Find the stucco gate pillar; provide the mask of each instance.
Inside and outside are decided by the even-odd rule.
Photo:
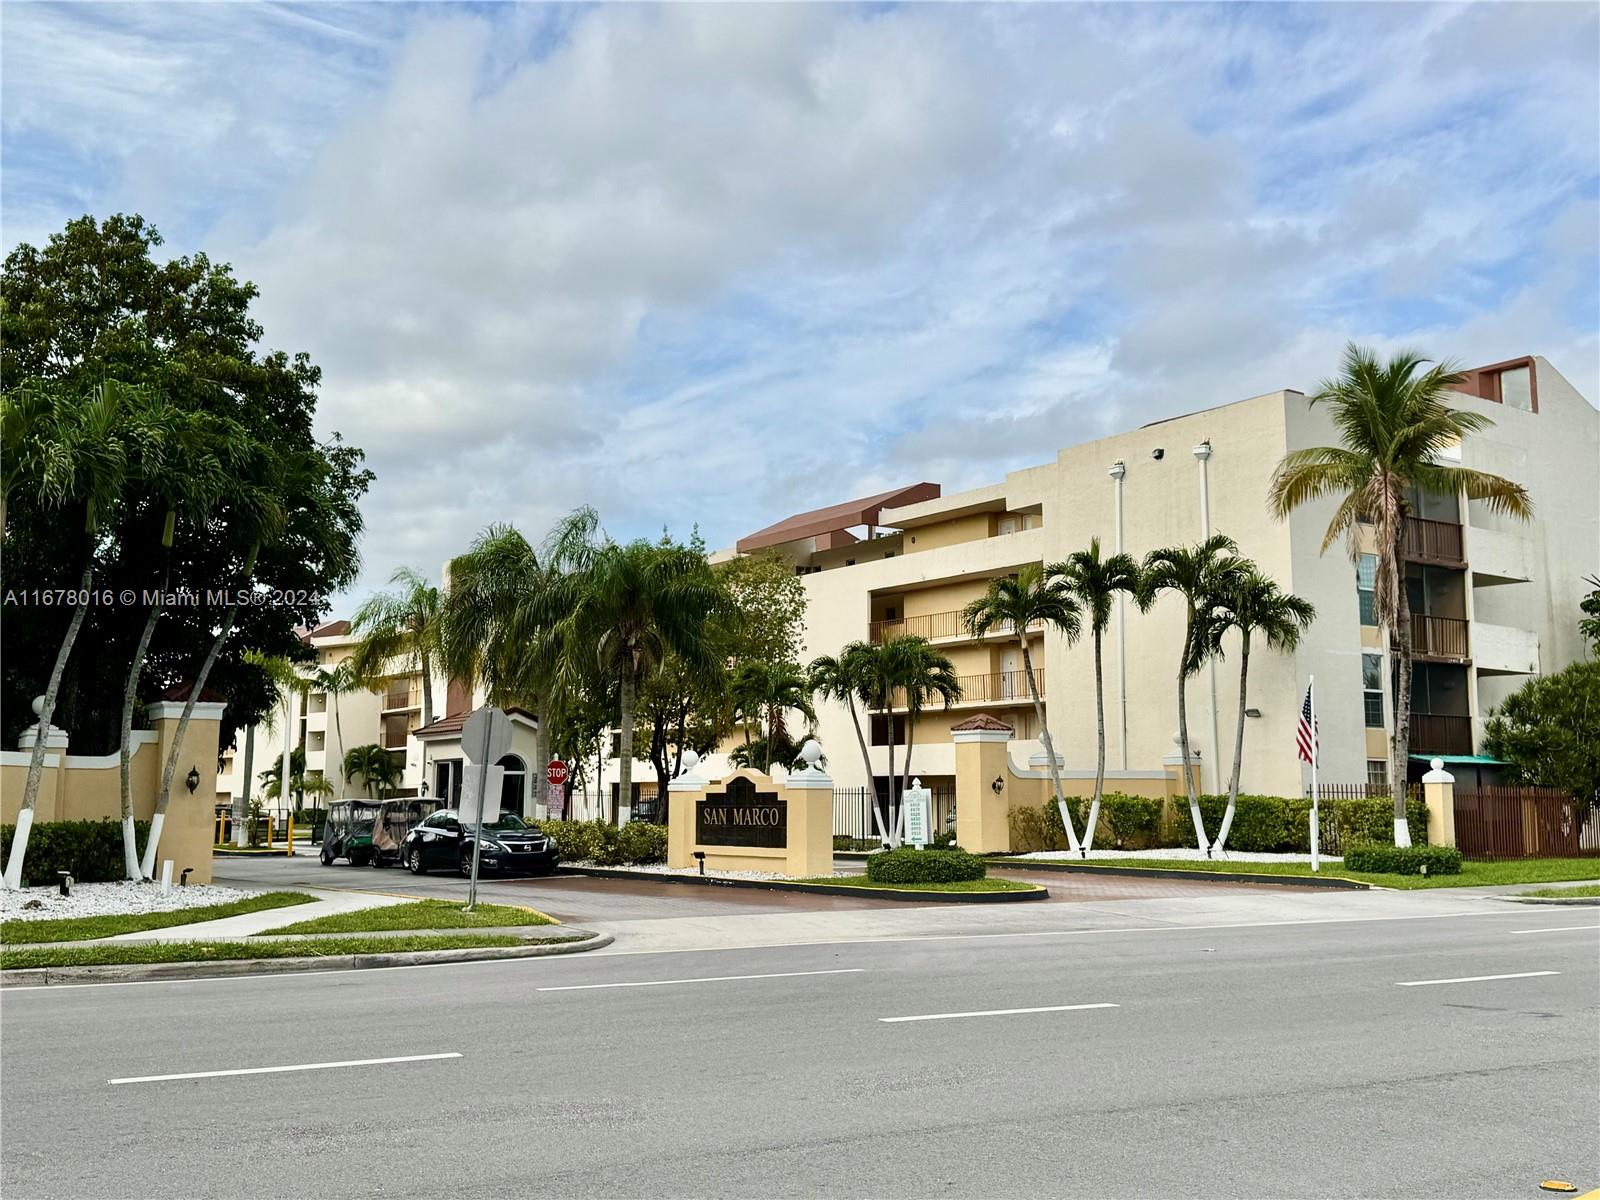
[[[1436,757],[1430,761],[1431,770],[1423,776],[1423,798],[1428,817],[1427,842],[1432,845],[1456,847],[1454,823],[1454,777],[1443,769],[1443,760]]]
[[[973,853],[1007,853],[1011,850],[1009,820],[1011,772],[1009,768],[1008,747],[1013,727],[987,714],[980,714],[952,726],[952,739],[955,745],[956,812],[956,844]]]

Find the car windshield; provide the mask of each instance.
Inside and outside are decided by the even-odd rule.
[[[533,827],[524,822],[520,817],[513,813],[503,812],[492,822],[485,822],[484,829],[498,832],[527,831],[532,833]]]

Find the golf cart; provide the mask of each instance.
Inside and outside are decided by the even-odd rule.
[[[332,865],[337,858],[344,858],[353,866],[369,865],[383,867],[399,861],[400,846],[410,829],[440,806],[438,801],[424,798],[396,798],[380,801],[342,800],[330,805],[322,843],[321,858],[323,865]]]

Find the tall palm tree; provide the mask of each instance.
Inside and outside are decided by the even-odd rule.
[[[1309,403],[1327,407],[1343,444],[1290,451],[1279,463],[1269,489],[1269,505],[1281,520],[1301,505],[1325,498],[1339,499],[1322,542],[1324,552],[1343,535],[1353,559],[1359,554],[1360,526],[1372,526],[1378,549],[1374,599],[1378,624],[1389,629],[1397,660],[1394,733],[1390,744],[1396,846],[1410,846],[1405,807],[1412,695],[1413,647],[1403,548],[1408,490],[1479,501],[1492,511],[1527,520],[1533,508],[1525,488],[1495,474],[1438,461],[1470,435],[1494,426],[1487,416],[1449,407],[1442,398],[1463,380],[1450,363],[1431,363],[1415,351],[1400,351],[1382,362],[1373,351],[1351,344],[1346,347],[1340,375],[1321,384]]]
[[[993,631],[1008,631],[1017,635],[1041,741],[1049,767],[1057,805],[1071,850],[1079,851],[1080,846],[1065,800],[1060,774],[1060,768],[1046,720],[1031,659],[1027,630],[1035,624],[1057,630],[1071,644],[1081,632],[1081,619],[1076,602],[1057,581],[1047,577],[1039,564],[1028,564],[1015,575],[992,579],[985,594],[965,607],[962,616],[963,626],[975,637],[982,637]]]
[[[342,724],[339,707],[339,697],[360,687],[362,682],[355,672],[351,659],[346,659],[329,668],[318,667],[313,673],[309,682],[310,689],[325,692],[332,712],[339,751],[334,759],[340,763],[341,777],[336,793],[342,795],[346,780],[343,764],[346,747],[342,734]]]
[[[1051,565],[1046,570],[1047,577],[1056,580],[1088,616],[1093,645],[1097,726],[1097,764],[1093,796],[1081,848],[1084,858],[1092,848],[1104,787],[1106,744],[1103,686],[1103,636],[1109,624],[1114,598],[1120,594],[1134,595],[1137,591],[1140,577],[1138,562],[1131,556],[1121,553],[1103,559],[1099,537],[1093,537],[1088,549],[1075,552],[1065,560]]]
[[[897,681],[899,692],[904,696],[906,711],[906,748],[900,794],[903,798],[912,780],[911,766],[917,722],[931,700],[939,700],[945,709],[962,698],[962,689],[951,660],[922,637],[902,636],[887,639],[883,644],[889,672]],[[897,814],[896,842],[902,836]]]
[[[405,659],[408,669],[422,674],[421,722],[424,726],[433,720],[432,673],[439,660],[442,593],[421,574],[408,567],[401,567],[389,578],[394,591],[376,593],[357,608],[351,624],[352,632],[361,636],[351,659],[351,670],[362,679],[379,680],[395,658]]]
[[[10,853],[2,880],[7,888],[19,889],[29,832],[42,778],[47,738],[66,664],[86,617],[102,526],[120,499],[128,466],[130,433],[123,416],[134,390],[108,379],[85,398],[50,392],[54,408],[33,413],[37,418],[27,430],[13,430],[8,436],[25,441],[19,469],[28,471],[8,481],[7,491],[21,485],[35,490],[42,508],[82,511],[84,565],[79,584],[79,599],[61,642],[39,708],[36,735]],[[15,409],[8,409],[8,424],[15,424]]]
[[[622,544],[608,543],[595,552],[585,569],[554,576],[517,623],[517,627],[549,631],[567,674],[581,675],[580,659],[596,660],[618,686],[620,750],[618,823],[625,823],[631,808],[635,702],[639,685],[657,670],[668,651],[677,654],[693,669],[710,658],[713,643],[707,632],[707,620],[726,605],[724,596],[703,555],[687,548],[641,542]]]
[[[857,705],[868,703],[875,647],[863,641],[854,641],[845,645],[837,656],[818,656],[808,666],[809,683],[813,693],[824,698],[844,703],[849,713],[862,757],[867,788],[873,795],[873,812],[878,819],[880,836],[887,839],[887,814],[880,811],[876,798],[870,752]]]
[[[1314,605],[1304,598],[1282,591],[1275,582],[1250,564],[1221,594],[1221,603],[1213,629],[1213,639],[1219,639],[1228,629],[1237,629],[1240,635],[1240,670],[1235,742],[1227,805],[1221,827],[1212,846],[1212,854],[1222,852],[1234,818],[1239,790],[1247,705],[1247,689],[1252,637],[1259,634],[1270,648],[1280,651],[1292,650],[1317,616]]]
[[[745,662],[734,675],[733,690],[740,710],[762,727],[764,744],[762,769],[770,773],[773,757],[782,746],[791,745],[787,728],[787,712],[799,711],[810,723],[815,724],[816,714],[811,702],[811,690],[806,674],[796,662]]]
[[[1222,595],[1246,569],[1246,562],[1237,556],[1237,544],[1224,534],[1215,534],[1197,545],[1159,549],[1149,553],[1143,562],[1137,600],[1141,609],[1147,611],[1163,592],[1175,592],[1183,598],[1186,611],[1185,628],[1177,677],[1179,738],[1183,775],[1198,847],[1210,857],[1210,844],[1206,837],[1193,775],[1189,768],[1190,752],[1185,685],[1215,651],[1217,641],[1214,628]]]

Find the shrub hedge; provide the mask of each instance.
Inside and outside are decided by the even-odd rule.
[[[1165,807],[1161,800],[1112,792],[1104,794],[1094,844],[1097,849],[1139,849],[1195,846],[1195,837],[1187,798],[1175,797]],[[1246,852],[1308,853],[1310,798],[1240,794],[1227,844],[1229,849]],[[1357,842],[1379,842],[1393,838],[1393,803],[1385,798],[1323,800],[1319,806],[1322,847],[1326,853]],[[1011,808],[1009,818],[1013,854],[1069,848],[1057,807],[1053,799],[1037,807]],[[1227,804],[1227,795],[1202,795],[1197,800],[1208,837],[1214,838],[1220,830]],[[1406,807],[1414,841],[1426,841],[1427,812],[1419,799],[1411,799]],[[1086,797],[1069,797],[1067,803],[1079,832],[1085,828],[1092,800]]]
[[[1419,845],[1405,848],[1382,844],[1365,843],[1349,846],[1343,855],[1345,869],[1358,872],[1407,875],[1421,875],[1425,866],[1429,875],[1460,874],[1462,865],[1462,856],[1456,848]]]
[[[620,829],[603,821],[584,822],[557,820],[538,822],[540,828],[554,840],[560,860],[568,862],[591,862],[600,866],[637,865],[666,861],[667,827],[643,822],[632,822]]]
[[[870,881],[891,884],[915,884],[970,881],[985,878],[987,866],[984,860],[961,849],[918,849],[903,847],[876,855],[867,860],[867,876]]]
[[[116,881],[125,878],[120,821],[104,819],[99,821],[64,821],[35,823],[30,829],[22,877],[23,886],[37,886],[57,883],[59,870],[69,871],[75,880],[82,883]],[[0,862],[9,856],[15,826],[0,825]],[[136,844],[141,855],[148,836],[149,822],[135,821]]]
[[[876,851],[881,847],[882,843],[877,838],[858,838],[836,834],[833,838],[833,847],[835,851],[857,852]]]

